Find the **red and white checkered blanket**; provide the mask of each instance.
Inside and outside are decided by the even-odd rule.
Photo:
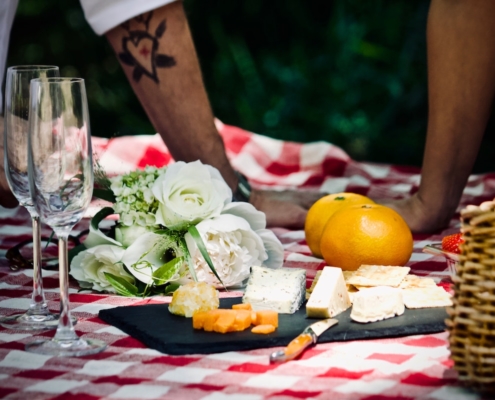
[[[99,338],[109,343],[109,348],[100,354],[78,358],[56,358],[23,352],[25,343],[36,338],[51,337],[53,332],[34,334],[0,328],[0,398],[13,399],[99,399],[206,399],[210,400],[307,399],[392,399],[430,399],[479,398],[459,385],[449,357],[446,332],[389,339],[319,344],[305,352],[301,359],[280,365],[269,365],[268,356],[274,349],[266,349],[205,355],[171,356],[146,348],[139,342],[117,329],[102,322],[97,316],[99,310],[124,305],[134,305],[167,301],[155,298],[136,299],[98,294],[80,294],[73,283],[70,296],[72,313],[80,320],[75,328],[78,334],[86,338]],[[375,199],[399,198],[416,191],[420,178],[418,169],[380,164],[355,162],[340,148],[324,142],[304,144],[279,141],[216,122],[224,139],[229,157],[234,167],[246,175],[255,185],[282,188],[312,188],[330,192],[351,191],[367,195]],[[10,272],[5,256],[6,249],[31,236],[30,218],[23,208],[8,210],[0,207],[0,315],[7,315],[23,311],[28,307],[32,285],[32,271]],[[110,173],[120,173],[149,165],[163,166],[172,161],[159,135],[109,139],[93,138],[93,146],[104,169]],[[437,241],[444,235],[458,230],[458,221],[454,218],[449,229],[434,235],[416,235],[413,255],[409,263],[413,273],[435,277],[439,282],[449,283],[445,260],[421,252],[424,245]],[[285,266],[306,268],[310,280],[325,263],[311,256],[302,231],[274,229],[285,248]],[[460,206],[475,204],[495,197],[495,174],[471,176]],[[58,311],[58,276],[56,272],[44,271],[45,290],[50,309]],[[88,220],[84,220],[75,229],[75,233],[87,227]],[[48,237],[50,232],[46,227],[42,233]]]

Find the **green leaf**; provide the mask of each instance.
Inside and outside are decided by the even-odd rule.
[[[173,277],[180,269],[184,260],[183,257],[177,257],[162,266],[154,271],[152,276],[155,284],[160,285],[164,284],[171,280]]]
[[[190,233],[196,244],[201,253],[209,267],[214,274],[225,289],[226,289],[221,279],[217,273],[214,267],[205,245],[195,225],[188,227],[188,232]]]
[[[164,291],[164,294],[167,295],[172,293],[180,287],[182,285],[175,283],[169,283],[171,284],[167,285]]]
[[[99,228],[99,223],[106,218],[106,217],[115,213],[114,209],[110,207],[104,207],[99,211],[95,214],[91,220],[91,225],[93,229],[98,230]]]
[[[196,282],[198,281],[196,273],[194,266],[194,263],[191,257],[184,238],[182,237],[180,240],[180,245],[185,255],[187,264],[191,275],[194,281]]]
[[[95,188],[93,190],[93,197],[94,197],[114,203],[116,202],[116,198],[112,191],[111,190]]]
[[[104,274],[109,283],[115,288],[118,294],[125,296],[135,297],[138,293],[137,287],[120,277],[114,275],[110,273],[104,272]]]
[[[48,239],[46,244],[45,249],[46,250],[50,244],[51,242],[52,244],[52,239],[53,239],[55,235],[55,231],[52,230],[50,235]]]

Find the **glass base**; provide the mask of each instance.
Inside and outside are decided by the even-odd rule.
[[[25,348],[27,352],[56,356],[71,357],[83,356],[98,353],[102,351],[107,347],[106,343],[100,340],[92,339],[87,340],[79,338],[71,340],[59,340],[54,338],[50,340],[39,340],[26,344]]]
[[[23,314],[17,314],[0,318],[0,325],[8,329],[29,331],[44,330],[50,330],[58,328],[59,318],[59,314],[54,314],[50,313],[44,314],[31,314],[27,312]],[[74,326],[77,322],[77,318],[71,316],[71,321]]]
[[[47,330],[56,329],[58,325],[59,314],[45,313],[47,314],[31,314],[27,312],[23,314],[17,314],[5,317],[0,318],[0,325],[4,327],[9,329],[20,330]]]

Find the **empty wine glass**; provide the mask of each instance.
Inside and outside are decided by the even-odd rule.
[[[24,313],[0,318],[0,324],[5,327],[23,330],[56,329],[59,314],[52,314],[48,309],[43,290],[41,259],[41,233],[39,216],[33,205],[29,190],[28,173],[28,161],[27,152],[29,113],[29,95],[31,79],[38,78],[59,77],[59,68],[55,66],[26,65],[7,68],[7,74],[5,95],[4,130],[4,161],[6,177],[11,190],[21,205],[25,207],[31,215],[33,231],[33,290],[29,309]]]
[[[60,319],[54,339],[31,342],[26,345],[26,351],[59,356],[79,356],[96,353],[104,349],[107,345],[99,340],[86,340],[79,337],[75,332],[71,319],[68,288],[68,253],[67,242],[68,236],[74,225],[79,222],[90,203],[93,190],[93,172],[91,142],[88,111],[84,80],[79,78],[48,78],[31,80],[30,123],[28,142],[28,157],[30,192],[36,209],[44,222],[50,226],[58,237],[59,251],[60,305]]]

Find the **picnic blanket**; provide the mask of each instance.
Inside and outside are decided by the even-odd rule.
[[[100,338],[109,344],[108,349],[100,354],[78,358],[60,358],[24,353],[24,344],[36,338],[52,337],[53,332],[29,333],[0,328],[0,399],[61,399],[70,397],[76,399],[206,399],[210,400],[313,399],[347,398],[352,399],[424,398],[439,399],[477,399],[477,395],[459,386],[449,357],[447,332],[388,339],[319,344],[305,352],[301,359],[281,365],[269,365],[268,356],[274,349],[265,349],[204,355],[171,356],[146,348],[143,344],[115,328],[106,324],[97,317],[99,310],[120,306],[168,302],[167,298],[127,298],[102,294],[78,293],[78,286],[72,281],[71,294],[71,309],[79,321],[75,328],[78,334],[86,338]],[[421,176],[416,168],[353,161],[342,149],[326,142],[303,144],[275,140],[218,122],[217,126],[225,142],[227,153],[234,167],[247,176],[254,186],[277,188],[304,188],[329,192],[353,191],[378,199],[401,198],[415,192]],[[30,215],[22,208],[8,210],[0,207],[0,315],[7,315],[23,311],[28,307],[32,286],[32,270],[10,272],[5,255],[8,248],[31,236]],[[163,166],[173,161],[159,135],[105,139],[93,137],[93,147],[103,168],[109,173],[121,173],[150,165]],[[454,217],[448,229],[431,235],[415,235],[414,252],[408,264],[415,274],[431,276],[447,285],[449,281],[445,260],[422,252],[424,245],[440,240],[443,235],[457,231],[459,227],[458,219]],[[325,265],[323,261],[312,256],[304,240],[304,232],[273,228],[285,247],[285,267],[306,268],[310,281],[317,270]],[[495,174],[471,175],[460,205],[475,204],[495,197]],[[49,307],[56,312],[58,308],[58,273],[44,270],[44,284]],[[79,232],[89,226],[87,218],[75,227],[74,232]],[[44,226],[42,235],[49,236],[51,231]]]

